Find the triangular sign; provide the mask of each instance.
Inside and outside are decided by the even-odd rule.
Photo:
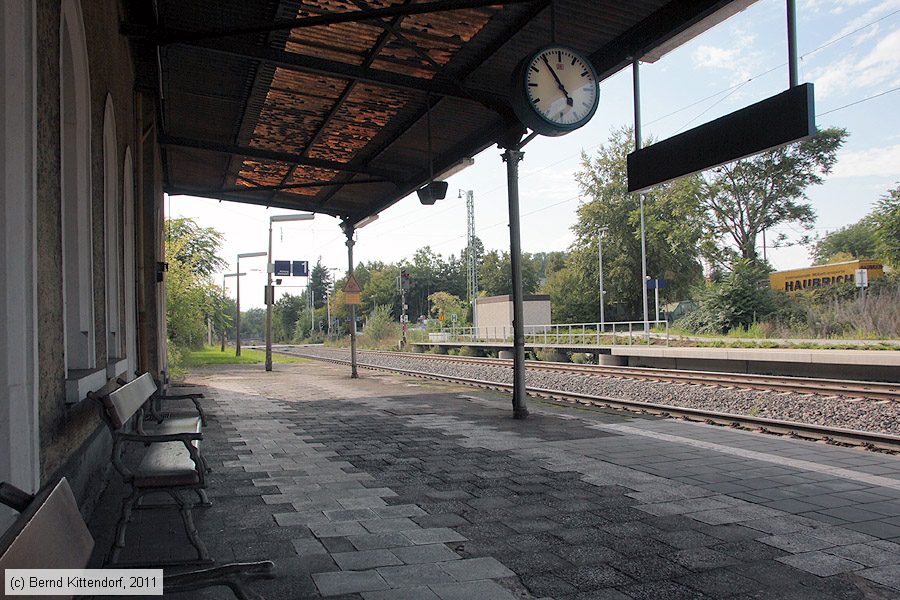
[[[347,280],[343,289],[343,293],[361,293],[361,288],[359,284],[352,274]]]

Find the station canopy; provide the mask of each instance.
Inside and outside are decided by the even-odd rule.
[[[631,63],[634,57],[648,63],[749,5],[753,0],[632,0],[492,0],[240,0],[156,0],[152,2],[126,2],[123,29],[135,49],[138,88],[157,94],[161,98],[157,137],[161,147],[166,192],[330,214],[355,223],[385,208],[520,128],[507,100],[512,71],[526,55],[553,42],[576,48],[591,58],[602,81]]]

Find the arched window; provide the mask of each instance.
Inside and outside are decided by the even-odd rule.
[[[60,52],[61,153],[61,207],[63,254],[62,267],[67,370],[92,369],[96,364],[92,277],[93,269],[91,222],[90,124],[90,98],[88,60],[80,5],[78,0],[63,0],[61,7]]]
[[[137,344],[136,274],[135,269],[135,223],[134,170],[133,159],[131,149],[126,147],[123,169],[123,196],[124,272],[125,339],[125,353],[128,363],[126,378],[130,381],[138,367]]]
[[[121,286],[121,259],[120,259],[122,232],[120,225],[120,207],[117,134],[113,101],[111,95],[107,95],[104,117],[103,134],[104,185],[106,280],[107,356],[110,361],[124,357],[124,338],[121,326],[122,293]]]

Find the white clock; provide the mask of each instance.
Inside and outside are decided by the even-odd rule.
[[[597,74],[591,62],[578,51],[567,47],[554,45],[542,49],[527,57],[517,66],[512,79],[511,104],[516,114],[525,126],[543,135],[559,136],[579,128],[589,121],[598,107],[599,93]]]

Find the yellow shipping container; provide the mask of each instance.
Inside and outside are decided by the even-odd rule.
[[[796,292],[811,288],[825,287],[836,284],[854,282],[857,269],[865,269],[868,273],[868,279],[874,279],[883,275],[883,266],[881,262],[873,260],[857,260],[770,273],[770,286],[774,289],[790,292]]]

